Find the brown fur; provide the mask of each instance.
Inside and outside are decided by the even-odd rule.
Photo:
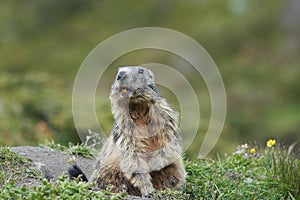
[[[112,89],[110,97],[112,104],[112,110],[115,120],[115,124],[110,134],[106,140],[99,155],[99,160],[95,170],[92,176],[92,181],[96,182],[99,188],[104,188],[109,185],[113,185],[113,191],[121,191],[126,190],[130,195],[146,196],[155,190],[174,189],[179,189],[184,184],[185,176],[185,172],[181,155],[182,151],[179,142],[180,136],[178,126],[177,113],[170,108],[164,99],[159,96],[154,80],[152,72],[144,68],[138,67],[125,67],[120,69]]]
[[[129,102],[129,109],[130,115],[135,124],[139,126],[144,126],[148,125],[150,120],[149,115],[149,107],[151,106],[148,102],[144,100],[138,101],[133,98],[131,98]]]

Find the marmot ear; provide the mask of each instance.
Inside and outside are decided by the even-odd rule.
[[[148,86],[155,92],[158,94],[159,94],[159,92],[155,84],[149,84]]]

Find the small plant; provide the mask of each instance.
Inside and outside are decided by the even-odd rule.
[[[96,154],[96,150],[95,149],[88,146],[86,146],[83,144],[76,144],[76,145],[70,142],[69,141],[68,147],[62,145],[54,142],[53,140],[45,140],[47,141],[43,144],[38,145],[43,148],[49,148],[66,152],[67,153],[73,155],[80,155],[84,157],[94,158]]]
[[[88,135],[87,133],[86,139],[84,143],[75,145],[71,143],[69,143],[69,147],[65,150],[71,154],[76,155],[80,155],[84,157],[95,158],[95,157],[97,153],[97,147],[100,145],[101,141],[99,134],[90,130],[88,130]]]
[[[39,147],[44,148],[48,148],[57,150],[64,151],[68,148],[67,147],[60,144],[54,142],[54,140],[46,140],[45,143],[41,144],[39,144]]]
[[[178,199],[182,200],[186,200],[190,199],[188,194],[184,193],[180,191],[173,191],[169,190],[165,190],[163,191],[157,191],[154,195],[153,199],[168,200],[178,200]]]
[[[49,148],[58,150],[66,152],[72,155],[80,155],[84,157],[92,158],[96,158],[95,157],[97,153],[96,147],[101,143],[99,136],[99,134],[91,131],[89,130],[87,137],[86,135],[86,140],[85,142],[80,144],[76,144],[76,145],[70,142],[69,141],[68,147],[62,145],[54,142],[54,140],[46,140],[44,144],[40,144],[39,146],[43,148]]]
[[[83,144],[77,144],[75,145],[71,143],[69,143],[68,149],[67,147],[65,151],[69,153],[69,154],[76,155],[80,155],[84,157],[93,158],[95,158],[96,154],[97,153],[95,149],[88,146],[86,146]]]

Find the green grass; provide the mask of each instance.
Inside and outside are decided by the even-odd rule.
[[[23,186],[23,187],[18,188],[14,186],[13,182],[10,182],[3,187],[0,193],[0,199],[22,199],[26,200],[37,199],[43,200],[64,199],[123,199],[126,195],[125,193],[113,194],[107,191],[95,191],[90,189],[91,185],[83,182],[77,181],[69,181],[66,176],[61,176],[57,181],[53,182],[49,182],[45,180],[41,181],[41,185],[33,187],[29,189]]]
[[[299,154],[294,152],[293,151],[294,145],[288,146],[290,147],[283,146],[276,148],[272,149],[268,149],[265,153],[265,165],[273,172],[274,176],[275,179],[279,180],[280,183],[279,188],[283,191],[287,191],[287,192],[290,197],[294,197],[294,199],[300,199],[300,167]]]
[[[236,152],[229,156],[210,161],[204,160],[197,162],[186,161],[186,169],[188,174],[185,192],[189,194],[191,199],[300,199],[300,163],[296,153],[289,152],[287,147],[278,145],[274,147],[268,147],[259,149],[258,147],[250,148],[246,145],[241,145]]]
[[[236,152],[223,157],[219,156],[213,160],[206,159],[195,161],[186,160],[185,163],[187,174],[186,185],[183,191],[158,191],[154,199],[252,199],[288,199],[292,200],[300,198],[300,165],[298,153],[293,150],[292,146],[283,146],[273,143],[271,147],[262,147],[243,145],[239,146]],[[127,199],[126,194],[112,194],[108,191],[96,191],[91,189],[93,185],[76,181],[71,182],[65,177],[60,177],[58,181],[53,182],[41,181],[41,185],[33,188],[27,189],[23,187],[17,187],[12,183],[15,181],[4,181],[1,186],[0,198],[9,199],[95,199],[107,199],[111,198],[120,199]],[[9,167],[1,168],[0,172],[2,181],[9,177],[2,176],[14,168],[13,165],[20,166],[22,164],[30,162],[15,154],[12,154],[7,147],[1,147],[1,156],[2,162],[9,163]],[[65,146],[63,150],[69,149]],[[14,161],[7,161],[12,159]]]

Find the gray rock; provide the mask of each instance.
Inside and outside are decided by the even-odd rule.
[[[23,156],[32,160],[34,165],[37,169],[43,173],[48,180],[53,179],[57,179],[57,177],[67,173],[68,167],[71,165],[67,162],[72,159],[72,155],[59,151],[48,148],[44,148],[27,146],[21,146],[17,147],[10,147],[11,151],[18,153]],[[82,169],[88,178],[90,177],[95,165],[96,161],[95,159],[85,158],[81,156],[77,156],[76,161],[77,165]]]

